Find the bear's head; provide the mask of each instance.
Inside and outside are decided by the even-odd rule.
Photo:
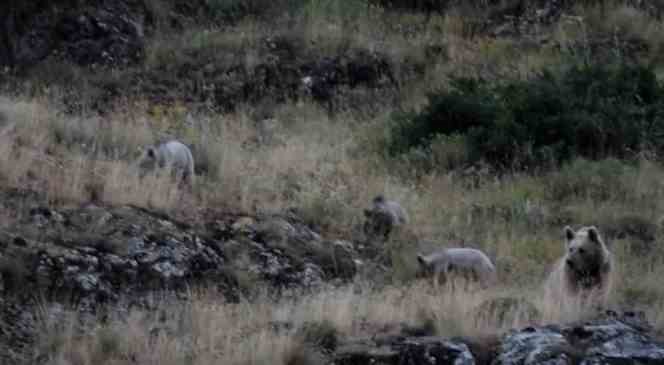
[[[141,151],[139,156],[136,161],[134,167],[137,170],[139,178],[143,179],[147,174],[154,172],[158,165],[158,154],[157,147],[151,145],[146,147]]]
[[[389,213],[379,209],[364,209],[365,220],[363,230],[367,238],[373,239],[377,238],[382,239],[387,239],[392,229],[392,219]]]
[[[141,155],[138,162],[138,166],[142,173],[153,170],[157,165],[157,152],[156,147],[152,146],[148,146],[145,150]]]
[[[385,196],[382,194],[378,194],[377,197],[376,195],[372,201],[374,205],[381,205],[385,203],[386,201]]]
[[[427,257],[423,255],[418,253],[417,256],[418,265],[418,269],[416,272],[416,278],[420,278],[427,277],[433,274],[433,267],[432,260]]]
[[[565,264],[568,269],[581,276],[595,276],[599,275],[601,267],[606,259],[606,247],[596,227],[592,226],[588,227],[584,227],[575,232],[571,227],[567,226],[564,229],[566,244],[565,246],[567,251],[565,258]]]

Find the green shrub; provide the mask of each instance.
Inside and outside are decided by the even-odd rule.
[[[428,96],[429,104],[421,113],[408,112],[395,114],[393,122],[389,151],[393,154],[400,154],[416,148],[428,147],[435,138],[440,135],[466,135],[473,129],[486,127],[498,117],[498,106],[491,89],[487,88],[479,79],[457,78],[452,81],[452,89],[444,92],[433,93]]]
[[[468,163],[485,161],[501,169],[524,169],[555,166],[579,156],[588,159],[627,158],[642,150],[661,152],[664,146],[664,87],[657,80],[654,71],[646,67],[621,64],[612,66],[602,65],[575,66],[557,75],[547,70],[530,80],[490,81],[474,78],[455,78],[450,89],[430,94],[428,105],[419,113],[410,112],[394,115],[388,147],[391,155],[406,155],[412,151],[429,149],[438,135],[463,137],[466,144]]]

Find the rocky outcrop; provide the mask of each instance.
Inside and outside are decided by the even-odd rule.
[[[36,308],[57,308],[63,303],[75,303],[80,313],[99,315],[98,310],[104,308],[124,313],[133,306],[153,308],[156,297],[165,295],[176,300],[186,300],[188,288],[199,286],[215,289],[231,302],[257,285],[267,286],[282,295],[294,295],[352,278],[361,260],[352,242],[326,240],[290,211],[281,214],[255,216],[217,212],[202,212],[194,218],[181,220],[156,212],[133,206],[107,207],[91,205],[55,209],[36,203],[31,207],[25,205],[25,196],[5,193],[1,204],[18,212],[16,220],[0,232],[0,361],[10,364],[27,357],[34,346],[39,313],[59,313],[52,310],[40,311]],[[420,329],[403,325],[394,333],[379,328],[373,337],[361,339],[335,339],[325,354],[333,363],[342,365],[377,364],[489,364],[495,365],[664,363],[664,345],[653,338],[650,327],[641,313],[608,313],[583,322],[534,326],[512,331],[485,342],[470,338],[445,338],[435,336],[435,324],[430,323]],[[537,318],[536,309],[521,301],[508,298],[498,298],[477,307],[477,318],[496,317],[501,324],[514,322],[507,314],[523,312],[521,318]],[[109,302],[113,306],[98,306]]]
[[[635,363],[652,364],[664,362],[664,344],[656,341],[648,335],[649,327],[642,315],[631,312],[627,312],[620,315],[612,312],[606,314],[596,319],[570,325],[555,325],[539,327],[530,327],[509,333],[503,340],[499,350],[499,355],[491,364],[496,365],[537,364],[568,364],[572,363],[589,364],[618,364]]]
[[[325,240],[292,214],[254,217],[228,214],[209,215],[205,223],[177,221],[165,215],[132,206],[109,208],[92,205],[56,210],[41,205],[26,210],[25,216],[10,228],[0,233],[0,286],[3,294],[40,293],[48,297],[94,306],[100,303],[115,302],[124,297],[140,297],[142,293],[164,290],[179,290],[193,285],[213,286],[232,301],[255,285],[265,283],[276,290],[307,290],[316,288],[326,281],[334,279],[343,280],[352,278],[355,272],[355,253],[352,244]]]
[[[5,290],[11,293],[27,287],[58,297],[67,296],[67,300],[94,304],[117,300],[120,296],[138,291],[161,289],[177,289],[192,279],[201,277],[224,276],[225,261],[223,255],[214,249],[212,244],[192,232],[179,227],[171,221],[151,216],[131,207],[108,210],[91,205],[78,210],[65,210],[61,212],[42,207],[31,208],[28,219],[16,226],[14,232],[5,232],[0,258],[7,262],[16,262],[21,271],[6,265],[2,268],[6,283]],[[218,282],[227,290],[232,290],[233,284],[229,277]]]
[[[251,295],[254,288],[265,287],[282,296],[299,294],[320,288],[325,282],[342,282],[352,278],[356,271],[356,254],[353,243],[326,240],[291,213],[254,216],[206,211],[189,218],[180,220],[159,212],[133,206],[104,207],[92,204],[55,209],[45,204],[38,194],[25,191],[3,191],[1,206],[15,215],[11,224],[0,229],[0,363],[15,363],[26,356],[32,347],[38,322],[35,313],[48,312],[39,309],[73,304],[79,313],[99,315],[99,310],[125,312],[132,307],[153,308],[160,297],[184,301],[192,287],[203,287],[217,291],[228,301],[237,301],[240,295]]]
[[[4,25],[0,33],[0,67],[28,67],[50,56],[67,59],[84,66],[95,65],[124,66],[134,63],[142,58],[144,49],[144,27],[146,16],[146,9],[141,3],[132,1],[87,1],[75,2],[60,0],[56,1],[5,2],[0,7],[0,20]]]
[[[355,340],[346,343],[338,348],[334,357],[334,364],[343,365],[386,364],[469,364],[516,365],[616,364],[658,364],[664,362],[664,344],[656,341],[649,334],[650,329],[643,316],[632,312],[626,312],[619,315],[613,312],[609,312],[592,320],[566,325],[546,325],[511,331],[498,339],[484,342],[461,338],[450,339],[429,336],[417,337],[402,335]]]
[[[156,298],[186,299],[190,287],[203,287],[217,291],[228,301],[237,301],[240,295],[250,295],[255,287],[266,287],[281,295],[296,295],[319,288],[327,281],[342,282],[353,277],[356,270],[355,252],[352,243],[325,240],[293,214],[252,216],[215,212],[204,212],[188,221],[182,221],[157,212],[134,206],[104,207],[91,204],[81,206],[55,209],[38,203],[39,198],[28,198],[36,204],[31,207],[25,204],[25,193],[4,192],[2,203],[6,209],[15,210],[18,219],[0,233],[0,363],[11,363],[25,356],[34,339],[38,309],[72,303],[80,313],[95,314],[100,309],[123,312],[132,307],[153,308]]]

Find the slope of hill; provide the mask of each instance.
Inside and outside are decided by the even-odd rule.
[[[54,364],[262,364],[475,363],[484,364],[596,362],[655,362],[663,360],[664,305],[662,232],[664,173],[659,154],[664,117],[662,20],[657,1],[537,1],[202,0],[32,1],[0,3],[0,346],[0,362]],[[550,267],[564,254],[563,226],[597,225],[616,259],[616,285],[607,309],[577,303],[562,309],[541,292]],[[417,253],[454,245],[484,249],[498,268],[499,284],[486,290],[433,289],[417,277]],[[192,191],[180,190],[166,175],[141,176],[135,162],[147,145],[175,137],[191,147],[198,181]],[[363,233],[364,210],[378,193],[397,201],[410,213],[410,222],[383,242]]]

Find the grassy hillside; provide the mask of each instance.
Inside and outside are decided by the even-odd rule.
[[[276,2],[266,17],[259,2],[207,1],[219,16],[210,26],[190,25],[183,31],[150,34],[144,60],[128,68],[96,70],[49,58],[26,75],[11,75],[0,100],[0,188],[35,190],[56,207],[92,202],[105,205],[135,204],[175,216],[204,219],[207,207],[239,212],[280,211],[292,208],[313,228],[331,238],[360,242],[362,211],[379,192],[401,203],[411,215],[410,225],[384,245],[392,266],[386,271],[366,267],[353,285],[293,299],[274,299],[265,294],[238,304],[226,304],[209,294],[198,292],[186,307],[161,302],[162,319],[145,310],[131,314],[131,321],[110,322],[82,337],[58,327],[64,312],[48,320],[38,351],[57,364],[205,363],[252,364],[316,364],[316,355],[301,344],[323,340],[316,336],[365,335],[404,322],[443,335],[485,335],[528,324],[527,315],[500,322],[494,317],[478,321],[472,309],[488,299],[499,297],[526,298],[541,314],[537,320],[547,322],[575,319],[585,314],[583,307],[562,312],[541,295],[541,287],[551,267],[564,252],[563,226],[597,225],[616,258],[618,278],[612,306],[643,309],[660,332],[664,330],[664,289],[659,280],[664,271],[662,220],[664,216],[664,167],[661,163],[661,135],[636,136],[614,153],[587,153],[577,145],[549,166],[540,155],[521,165],[522,159],[542,150],[528,150],[528,141],[506,132],[504,146],[521,143],[517,152],[501,155],[499,163],[491,160],[493,144],[473,152],[464,136],[445,130],[451,114],[461,125],[473,118],[487,122],[478,106],[502,108],[496,125],[517,115],[537,120],[552,114],[545,104],[523,111],[532,100],[488,89],[491,104],[475,94],[477,104],[459,106],[460,113],[431,116],[437,97],[449,96],[455,77],[479,78],[481,85],[524,85],[523,93],[541,91],[541,101],[559,97],[584,98],[584,88],[553,90],[537,83],[543,69],[559,79],[572,67],[599,64],[643,66],[660,86],[664,60],[662,22],[653,13],[619,1],[585,2],[564,9],[562,15],[537,24],[487,23],[507,6],[461,6],[451,2],[447,9],[388,9],[361,1]],[[500,286],[480,292],[435,292],[414,280],[417,252],[460,244],[485,249],[500,271]],[[140,180],[134,164],[143,145],[174,137],[192,146],[198,177],[193,193],[180,191],[162,176]],[[366,51],[369,65],[386,64],[389,70],[358,86],[339,81],[332,97],[319,98],[300,89],[300,73],[288,78],[282,74],[328,57],[343,65],[362,60]],[[646,104],[641,94],[629,89],[622,95],[632,109],[620,115],[625,131],[637,135],[643,131],[626,120],[647,112],[652,124],[664,123],[664,93],[659,91]],[[394,148],[396,139],[409,137],[406,123],[415,120],[441,124],[442,137],[434,132]],[[567,125],[571,114],[553,113],[562,120],[537,131],[544,134]],[[10,207],[2,207],[0,224],[8,228],[17,217]],[[606,134],[615,127],[600,120],[588,131]],[[265,72],[283,84],[264,81],[259,65],[274,65]],[[323,334],[306,332],[310,323],[323,323]],[[473,97],[462,93],[459,104],[440,104],[445,112]],[[293,331],[280,331],[275,323],[292,323]],[[613,133],[608,148],[624,139]],[[607,111],[590,100],[588,110]],[[557,107],[577,108],[572,101]],[[513,99],[524,103],[504,107]]]

